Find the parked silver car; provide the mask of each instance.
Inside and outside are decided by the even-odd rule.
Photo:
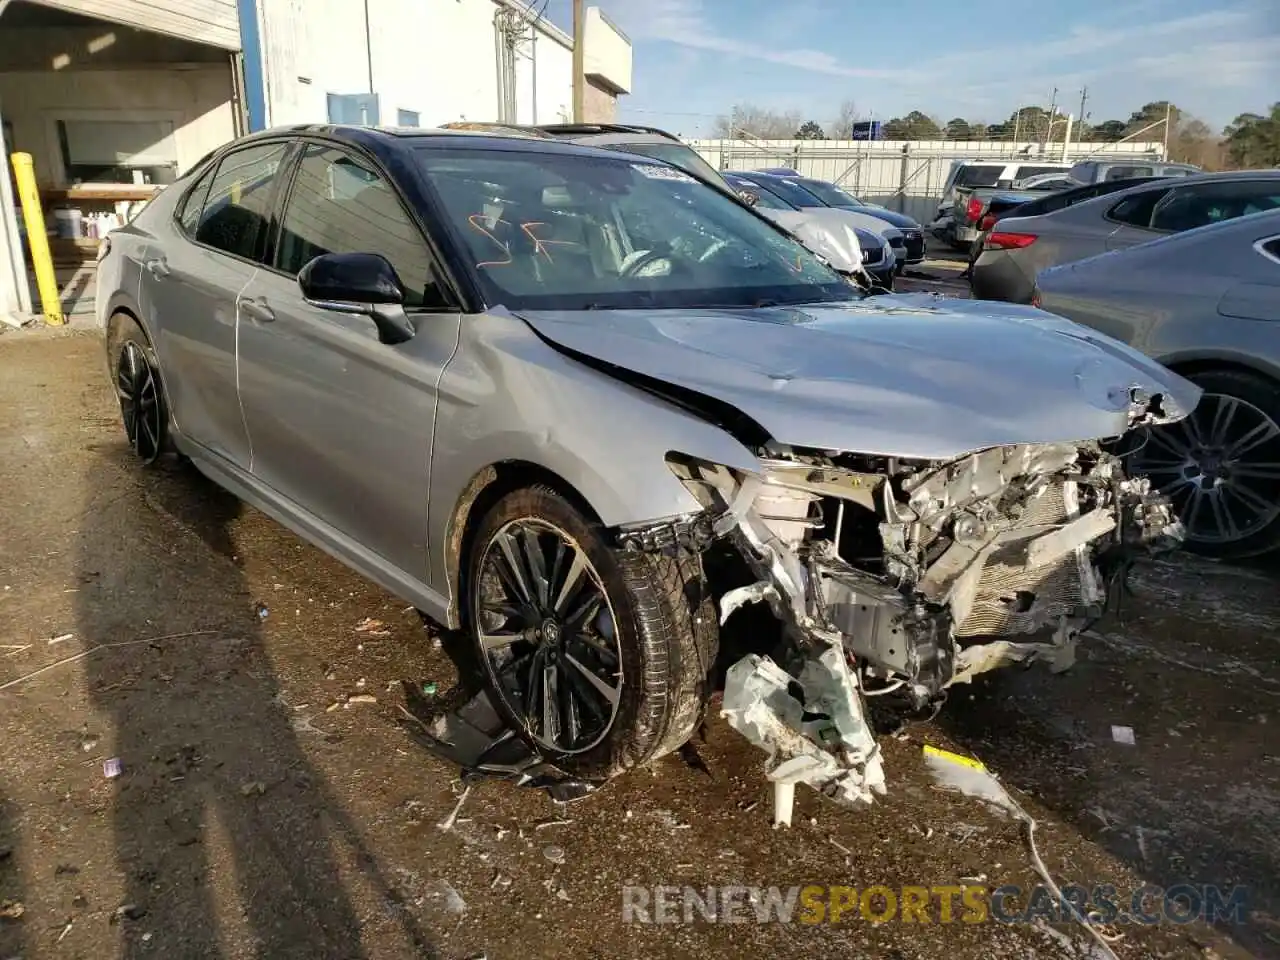
[[[1031,217],[1013,216],[1001,219],[983,243],[983,249],[973,266],[971,281],[974,297],[1029,304],[1038,272],[1048,267],[1143,243],[1166,235],[1257,212],[1280,207],[1280,170],[1191,176],[1151,181],[1124,191]]]
[[[1213,556],[1241,558],[1280,547],[1280,211],[1255,214],[1040,273],[1038,295],[1044,308],[1122,340],[1189,378],[1206,392],[1192,416],[1173,426],[1153,430],[1132,459],[1132,468],[1150,476],[1157,486],[1172,496],[1186,527],[1188,547]]]
[[[738,201],[663,162],[543,139],[359,128],[303,127],[265,132],[228,145],[169,188],[104,244],[97,298],[128,440],[144,463],[175,446],[212,478],[448,627],[466,630],[499,713],[545,759],[579,776],[606,777],[677,748],[699,724],[724,619],[745,602],[767,602],[780,623],[782,665],[752,654],[730,667],[723,703],[731,725],[771,752],[775,775],[849,802],[884,790],[884,770],[861,704],[865,684],[909,710],[939,699],[948,686],[1010,661],[1069,658],[1080,625],[1102,612],[1118,557],[1179,542],[1172,511],[1098,442],[1137,425],[1180,418],[1197,404],[1199,389],[1128,347],[1037,311],[921,296],[864,297],[788,234]]]

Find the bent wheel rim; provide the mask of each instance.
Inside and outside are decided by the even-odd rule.
[[[1262,531],[1280,517],[1280,426],[1264,411],[1244,399],[1223,394],[1205,393],[1193,413],[1179,422],[1146,430],[1146,442],[1131,455],[1133,473],[1149,475],[1154,488],[1170,497],[1192,541],[1215,545],[1232,544]]]
[[[492,688],[537,743],[565,755],[591,750],[605,738],[616,720],[623,686],[621,651],[614,612],[600,577],[581,545],[559,527],[537,517],[509,521],[486,543],[472,600],[473,625]]]
[[[163,425],[158,383],[153,370],[141,348],[132,341],[126,341],[120,356],[117,372],[117,389],[126,435],[135,454],[145,463],[152,463],[160,454]]]

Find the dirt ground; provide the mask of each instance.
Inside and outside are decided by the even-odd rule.
[[[697,749],[705,769],[674,756],[565,808],[538,791],[493,781],[474,788],[451,830],[438,826],[456,808],[457,771],[423,750],[401,720],[399,680],[454,682],[454,669],[412,610],[177,463],[144,472],[130,462],[95,335],[0,335],[0,916],[0,957],[408,958],[671,957],[1096,958],[1104,955],[1073,925],[927,923],[624,923],[622,885],[1021,885],[1035,883],[1025,836],[1016,822],[935,784],[920,753],[926,742],[983,758],[1039,822],[1038,849],[1059,883],[1171,886],[1180,882],[1249,887],[1248,923],[1229,927],[1115,924],[1107,929],[1119,958],[1280,957],[1280,664],[1280,573],[1182,560],[1139,570],[1123,623],[1102,623],[1069,673],[1016,669],[954,694],[939,719],[883,739],[890,794],[868,809],[845,811],[801,788],[794,828],[774,831],[760,772],[763,756],[713,716]],[[354,630],[367,617],[386,622],[385,637]],[[1133,728],[1133,745],[1114,741],[1112,724]],[[119,759],[120,776],[103,775],[109,759]],[[339,705],[357,693],[377,700]]]

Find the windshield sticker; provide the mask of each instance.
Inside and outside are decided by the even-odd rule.
[[[632,164],[633,168],[644,176],[653,179],[692,183],[696,182],[695,178],[677,168],[643,164]]]

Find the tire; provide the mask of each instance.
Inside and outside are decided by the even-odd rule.
[[[1188,531],[1183,545],[1192,552],[1217,559],[1242,560],[1280,549],[1280,442],[1280,385],[1256,373],[1233,369],[1207,369],[1186,376],[1205,391],[1200,403],[1185,421],[1157,428],[1130,458],[1132,473],[1149,475],[1154,487],[1169,493]],[[1199,508],[1192,512],[1197,489],[1210,481],[1237,527],[1235,536],[1220,519],[1219,508],[1201,494]],[[1231,447],[1250,442],[1250,436],[1256,441],[1233,455]],[[1228,424],[1214,437],[1216,423]],[[1193,479],[1186,476],[1190,470],[1200,474]],[[1212,475],[1218,478],[1206,482],[1203,477]]]
[[[552,489],[539,486],[518,490],[503,497],[480,522],[468,552],[464,597],[468,632],[495,707],[530,746],[566,772],[586,779],[603,780],[676,750],[688,740],[700,722],[718,646],[718,622],[698,556],[665,556],[618,550],[609,543],[603,530]],[[509,576],[513,554],[525,575],[529,574],[528,543],[538,544],[547,576],[546,603],[522,603],[520,588]],[[529,679],[540,668],[544,676],[550,671],[557,694],[563,688],[550,726],[543,706],[551,699],[534,690]],[[601,728],[590,704],[607,711],[610,705],[595,684],[584,685],[584,667],[597,668],[597,679],[616,688],[612,715]],[[574,582],[579,588],[554,612],[561,584],[578,561],[575,547],[587,564]],[[585,615],[580,630],[575,624],[574,605],[587,604],[593,590],[603,598],[598,612]],[[557,561],[556,542],[565,542],[571,550]],[[575,741],[570,717],[577,715],[581,727]],[[612,611],[613,638],[602,625]],[[620,664],[620,678],[612,671],[612,662]]]
[[[115,314],[109,319],[107,342],[109,372],[118,400],[127,439],[136,459],[145,466],[150,466],[173,449],[169,427],[169,411],[157,358],[149,340],[137,321],[127,314]]]

